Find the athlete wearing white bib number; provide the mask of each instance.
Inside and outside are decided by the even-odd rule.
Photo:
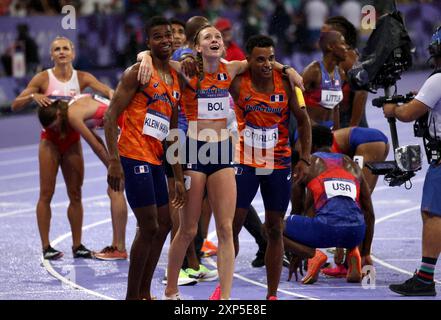
[[[315,248],[327,248],[332,247],[347,248],[349,265],[347,275],[347,282],[361,282],[361,271],[362,257],[366,261],[370,261],[370,250],[373,236],[374,222],[374,216],[369,187],[362,174],[361,170],[355,162],[345,155],[329,152],[333,141],[332,130],[328,129],[319,136],[313,135],[312,150],[316,151],[311,158],[311,167],[304,183],[301,187],[304,192],[297,204],[304,204],[295,208],[296,211],[304,215],[293,214],[286,219],[285,230],[285,249],[293,252],[297,257],[308,258],[308,272],[302,280],[303,284],[311,284],[317,281],[320,268],[327,260],[327,256]],[[291,271],[297,267],[293,261]]]

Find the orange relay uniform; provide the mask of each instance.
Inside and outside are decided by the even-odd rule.
[[[118,143],[118,149],[121,156],[150,163],[159,166],[162,162],[163,149],[162,142],[169,133],[172,108],[176,108],[180,97],[180,91],[177,73],[173,69],[171,72],[173,79],[173,86],[167,86],[161,79],[157,71],[155,69],[148,85],[144,88],[140,88],[126,109],[124,114],[124,118]]]
[[[259,92],[252,87],[251,74],[247,73],[242,76],[240,88],[241,90],[236,106],[236,114],[240,139],[237,148],[236,157],[237,162],[258,168],[266,165],[257,159],[254,151],[252,155],[248,152],[255,149],[262,149],[262,157],[270,152],[274,152],[274,169],[290,168],[291,149],[289,145],[289,134],[288,130],[289,122],[289,113],[288,98],[283,83],[282,75],[278,72],[274,72],[274,92],[269,94]]]
[[[218,71],[214,73],[205,73],[204,79],[200,83],[200,87],[198,88],[198,77],[193,77],[182,92],[182,97],[181,104],[188,121],[207,120],[224,120],[228,117],[229,105],[229,88],[232,81],[225,64],[220,61]]]
[[[289,145],[289,135],[288,131],[289,119],[289,112],[288,96],[285,90],[280,72],[273,72],[274,90],[270,93],[262,93],[253,88],[251,76],[249,72],[241,76],[240,91],[236,106],[236,114],[240,139],[237,145],[236,160],[237,208],[248,209],[260,186],[264,206],[266,211],[275,211],[285,214],[289,203],[291,184],[291,149]]]

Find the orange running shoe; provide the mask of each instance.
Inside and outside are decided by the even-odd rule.
[[[325,275],[329,277],[333,277],[342,278],[347,276],[348,271],[344,264],[338,264],[333,268],[325,268],[320,271]]]
[[[125,260],[129,257],[126,250],[122,251],[120,251],[115,247],[110,246],[105,248],[99,253],[95,253],[95,257],[100,260],[110,261],[119,260]]]
[[[221,290],[220,285],[218,285],[212,294],[209,298],[209,300],[221,300]]]
[[[314,257],[310,259],[308,259],[308,268],[306,276],[302,279],[302,283],[305,284],[312,284],[316,282],[318,278],[320,270],[321,267],[325,264],[327,260],[327,256],[322,252],[316,248],[316,252]]]
[[[361,282],[362,278],[362,274],[361,259],[360,253],[358,247],[356,247],[348,252],[347,257],[348,265],[347,282],[356,283],[357,283]]]
[[[206,239],[205,239],[202,247],[200,251],[204,253],[204,257],[209,257],[217,254],[217,246],[212,242]]]

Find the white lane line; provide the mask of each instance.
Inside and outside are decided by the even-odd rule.
[[[0,192],[0,197],[8,197],[23,194],[41,191],[39,187],[34,187],[32,188],[28,188],[6,192]],[[98,177],[94,178],[86,179],[83,182],[83,188],[85,183],[93,183],[95,182],[106,181],[107,179],[106,175],[102,177]],[[66,185],[63,180],[63,182],[57,183],[55,187],[57,191],[58,190],[62,189],[66,189]]]
[[[50,274],[64,283],[72,287],[77,289],[82,290],[90,294],[100,297],[104,299],[110,299],[114,300],[115,299],[101,294],[97,292],[87,289],[67,279],[53,269],[49,262],[45,264],[43,260],[44,266]],[[379,219],[376,222],[376,224],[387,220],[410,211],[421,208],[420,206],[416,206],[411,208],[400,211]],[[294,296],[305,299],[312,300],[319,300],[319,298],[298,294],[293,292],[281,289],[278,289],[278,291],[285,294]],[[265,284],[257,282],[253,280],[240,275],[235,273],[234,276],[237,278],[255,285],[260,287],[267,288]],[[403,273],[413,275],[405,270],[394,267],[379,259],[374,256],[371,257],[380,264],[381,264],[392,269]],[[83,227],[83,231],[105,223],[111,222],[111,219],[106,219],[90,225]],[[71,234],[70,232],[64,235],[63,235],[56,239],[53,243],[54,246],[69,237]],[[212,266],[217,267],[217,266],[213,259],[209,258],[208,261]],[[207,238],[210,239],[214,238],[216,231],[214,231],[209,234]],[[259,216],[263,216],[265,214],[260,212]],[[441,283],[437,280],[434,280],[438,283]]]
[[[39,175],[39,170],[36,170],[32,171],[7,175],[0,175],[0,181],[8,180],[13,179],[24,178],[28,177],[37,176]],[[88,168],[92,168],[100,166],[103,166],[103,163],[100,161],[90,161],[92,162],[87,162],[84,167],[87,169]]]
[[[33,212],[36,210],[35,207],[31,207],[33,208],[21,209],[17,210],[0,214],[0,218],[2,217],[6,217],[18,214],[25,213]],[[82,203],[88,202],[105,199],[106,198],[108,198],[108,195],[101,195],[99,196],[87,197],[82,199]],[[51,208],[66,207],[69,205],[69,201],[64,201],[62,202],[58,202],[51,204]]]
[[[375,220],[375,225],[390,219],[412,211],[418,210],[420,209],[420,205],[406,209],[402,210],[401,210],[391,214]]]
[[[386,262],[372,255],[371,256],[373,260],[373,261],[385,267],[398,272],[412,276],[414,275],[414,273],[397,267]],[[441,281],[434,279],[434,282],[441,284]]]
[[[4,165],[5,166],[10,165],[14,165],[32,162],[38,162],[38,155],[36,155],[32,157],[26,157],[18,159],[6,160],[0,161],[0,166]],[[83,156],[85,156],[94,153],[89,149],[85,149],[87,150],[83,150]]]
[[[264,284],[253,280],[236,273],[234,273],[234,277],[257,286],[267,289],[267,285]],[[295,296],[299,298],[310,300],[320,300],[317,298],[313,297],[295,293],[293,292],[278,288],[278,290],[277,291],[288,295]],[[212,266],[217,268],[217,265],[215,261],[211,258],[206,258],[207,262]],[[213,237],[208,236],[207,239],[211,240]]]
[[[381,237],[377,237],[379,238],[375,238],[372,240],[381,241],[397,241],[414,240],[421,240],[421,237],[403,237],[393,238]]]
[[[66,278],[59,273],[54,269],[50,263],[50,260],[43,259],[43,256],[41,256],[41,260],[43,265],[48,272],[50,274],[54,277],[59,280],[63,283],[75,289],[81,290],[87,293],[100,298],[107,300],[116,300],[116,299],[99,293],[81,286],[74,282]],[[111,222],[111,218],[102,220],[92,224],[86,226],[81,229],[84,231],[90,229],[103,224]],[[67,238],[71,236],[71,232],[70,232],[56,238],[50,245],[55,246]]]
[[[67,285],[72,287],[76,289],[82,290],[90,294],[100,297],[104,299],[115,299],[83,287],[74,282],[73,282],[66,278],[56,271],[53,268],[49,261],[41,258],[44,266],[50,274]],[[282,289],[278,289],[278,291],[288,295],[295,296],[299,298],[311,300],[318,300],[317,298],[299,294],[288,291]],[[257,282],[251,279],[245,277],[238,274],[234,274],[235,277],[242,280],[261,287],[266,288],[268,287],[265,284]],[[106,223],[111,222],[111,219],[104,219],[106,220],[99,221],[93,224],[83,227],[82,230],[84,231]],[[64,240],[71,236],[71,232],[65,234],[60,236],[50,244],[53,246],[55,246]],[[216,263],[212,259],[208,259],[213,266],[217,267]],[[208,237],[209,239],[213,237],[214,230]]]
[[[14,147],[0,148],[0,154],[3,153],[12,152],[23,151],[27,150],[38,149],[39,143],[35,144],[20,146]]]
[[[278,292],[304,299],[311,300],[319,300],[319,298],[304,295],[295,293],[293,292],[278,288]],[[267,285],[264,284],[253,280],[236,273],[234,273],[234,277],[235,277],[244,281],[261,287],[267,289]],[[215,230],[208,234],[207,239],[210,240],[216,237],[216,230]],[[211,258],[207,258],[208,262],[213,266],[217,268],[217,263]],[[266,212],[261,212],[257,214],[260,218],[264,217],[265,213]]]
[[[66,291],[58,290],[45,290],[41,291],[19,291],[13,292],[15,291],[7,292],[2,292],[1,291],[0,296],[9,296],[7,297],[14,295],[20,296],[25,295],[29,295],[46,294],[63,293]]]
[[[381,259],[380,259],[373,255],[371,255],[373,261],[385,267],[398,272],[412,276],[414,275],[414,273],[400,268],[390,264]],[[377,224],[388,220],[406,213],[418,210],[420,210],[421,206],[419,205],[407,209],[396,212],[376,220],[375,224]],[[435,279],[434,281],[437,283],[441,284],[441,281]]]

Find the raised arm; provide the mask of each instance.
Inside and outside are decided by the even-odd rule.
[[[138,83],[137,76],[139,68],[139,64],[135,64],[135,65],[127,69],[124,73],[118,85],[105,116],[104,128],[105,132],[106,142],[109,154],[108,181],[109,186],[115,191],[121,191],[123,188],[123,179],[124,177],[121,165],[117,146],[118,130],[117,119],[126,108],[135,94],[138,88]]]
[[[179,61],[169,60],[169,64],[171,68],[172,68],[180,74],[187,80],[197,74],[197,65],[194,58],[192,54],[187,54]],[[152,75],[153,71],[153,61],[151,56],[151,52],[147,50],[148,51],[143,51],[138,54],[137,59],[141,63],[137,77],[138,81],[143,85],[148,84]]]
[[[25,106],[34,101],[41,107],[45,107],[51,105],[51,100],[41,93],[44,83],[47,79],[47,72],[41,72],[34,76],[27,86],[13,102],[11,106],[12,111],[16,112],[22,110]]]
[[[295,90],[295,87],[299,87],[302,91],[306,91],[305,90],[303,78],[294,68],[288,65],[283,65],[279,62],[275,62],[274,67],[275,70],[281,72],[288,77],[292,90]]]
[[[91,74],[87,72],[78,72],[79,76],[80,83],[82,87],[82,88],[89,87],[95,91],[99,92],[110,99],[112,99],[114,92],[115,91],[105,84],[99,81],[96,77]]]

